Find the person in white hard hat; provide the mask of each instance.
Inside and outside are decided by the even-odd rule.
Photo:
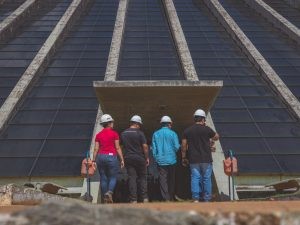
[[[100,123],[103,128],[96,136],[95,141],[95,146],[93,156],[93,161],[97,163],[98,171],[99,169],[101,191],[104,203],[113,203],[113,193],[116,185],[117,179],[117,175],[119,171],[119,167],[120,167],[117,156],[119,156],[121,167],[122,169],[124,166],[124,161],[122,152],[120,147],[119,140],[119,136],[117,132],[113,130],[114,121],[112,117],[108,114],[103,114],[100,119]]]
[[[212,185],[211,181],[212,169],[212,159],[211,140],[216,141],[219,139],[219,135],[213,130],[210,127],[206,126],[206,113],[201,109],[197,109],[194,114],[194,118],[195,124],[189,127],[185,130],[183,134],[182,145],[181,152],[182,150],[182,163],[185,167],[189,162],[191,174],[191,186],[192,198],[194,202],[203,201],[207,202],[211,200],[212,192]]]
[[[142,202],[148,202],[147,185],[147,168],[149,165],[149,158],[148,147],[146,138],[144,134],[140,129],[142,124],[142,120],[140,116],[134,115],[130,120],[130,127],[121,133],[121,137],[122,145],[123,143],[125,163],[129,179],[129,197],[131,203],[136,203],[138,199],[142,199]],[[138,193],[141,196],[138,198]]]
[[[175,196],[175,168],[177,161],[176,154],[180,147],[180,146],[177,134],[172,130],[172,119],[168,116],[163,116],[160,121],[161,128],[154,133],[152,139],[152,150],[153,156],[158,165],[159,177],[161,196],[164,201],[173,201]]]

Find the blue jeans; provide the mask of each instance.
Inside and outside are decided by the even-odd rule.
[[[96,161],[98,169],[100,176],[100,183],[101,191],[102,195],[103,195],[109,191],[113,192],[116,185],[118,172],[119,172],[119,163],[117,157],[118,156],[113,156],[102,154],[98,154]]]
[[[195,200],[211,201],[212,191],[212,185],[211,181],[212,169],[212,163],[199,163],[195,164],[190,164],[191,178],[191,185],[192,199]]]

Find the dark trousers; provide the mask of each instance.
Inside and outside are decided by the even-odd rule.
[[[172,201],[174,200],[175,190],[175,165],[169,165],[165,166],[158,166],[159,175],[160,189],[162,197],[164,201]]]
[[[125,165],[127,170],[129,181],[129,197],[130,201],[137,201],[138,199],[138,193],[140,196],[140,200],[148,199],[147,192],[147,169],[145,160],[133,159],[125,159]]]

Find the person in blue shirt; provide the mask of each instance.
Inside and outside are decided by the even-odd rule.
[[[152,151],[154,159],[158,165],[159,176],[160,188],[161,194],[164,201],[173,201],[175,194],[175,166],[177,162],[176,152],[179,150],[180,146],[178,137],[176,133],[171,129],[172,125],[172,119],[168,116],[163,116],[160,122],[162,127],[154,133],[152,139]]]

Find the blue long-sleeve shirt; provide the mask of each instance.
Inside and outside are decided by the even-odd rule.
[[[158,165],[172,165],[176,163],[177,162],[176,157],[176,152],[179,150],[180,146],[177,134],[172,130],[168,127],[162,127],[162,128],[158,130],[153,134],[152,141],[152,148],[153,156]]]

